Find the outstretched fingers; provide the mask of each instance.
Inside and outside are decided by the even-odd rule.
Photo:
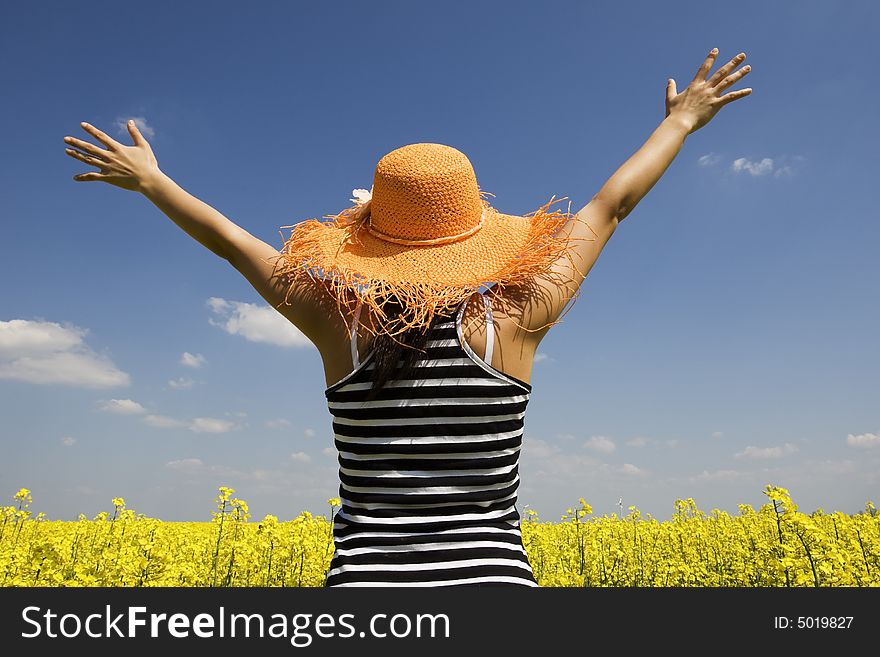
[[[68,136],[63,139],[70,146],[74,146],[85,152],[97,157],[104,159],[108,151],[98,147],[91,143],[72,137]]]
[[[140,146],[146,146],[147,144],[146,140],[142,135],[134,120],[129,120],[127,123],[128,130],[132,137],[135,145]]]
[[[66,148],[65,152],[72,157],[81,161],[87,164],[95,166],[100,168],[108,162],[105,159],[84,153],[71,148]]]
[[[103,170],[108,161],[107,155],[109,151],[98,147],[91,143],[68,136],[63,139],[70,146],[75,146],[81,150],[69,147],[64,150],[66,154],[84,163],[101,169],[102,173],[94,172],[88,172],[80,174],[74,176],[74,180],[81,181],[99,180],[103,178]],[[102,136],[109,139],[104,133],[83,122],[83,127],[97,138],[103,141]]]
[[[134,146],[129,146],[118,142],[99,129],[86,122],[81,123],[82,128],[107,148],[103,148],[94,144],[68,136],[63,139],[71,147],[64,149],[67,155],[86,164],[96,167],[99,171],[85,172],[74,176],[74,180],[79,181],[100,180],[127,190],[136,191],[141,188],[143,180],[157,169],[156,159],[149,144],[143,137],[134,120],[129,120],[127,124],[128,130],[134,142]]]
[[[98,172],[85,172],[87,173],[78,174],[73,177],[74,180],[79,181],[100,181],[108,177]]]
[[[718,53],[718,48],[713,48],[709,53],[707,57],[702,64],[693,78],[692,82],[697,82],[705,80],[708,74],[715,62],[716,57]]]
[[[98,140],[106,146],[108,150],[113,150],[121,146],[121,145],[104,132],[93,126],[85,122],[81,122],[81,127],[92,135]]]
[[[718,106],[722,106],[751,94],[752,90],[751,88],[746,88],[741,90],[733,91],[718,98],[716,102]]]
[[[732,75],[727,75],[746,58],[745,53],[740,53],[732,59],[718,70],[708,81],[709,86],[718,87],[720,91],[733,84],[750,70],[751,66],[746,66],[741,69]]]

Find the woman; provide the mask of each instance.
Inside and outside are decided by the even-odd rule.
[[[516,507],[519,459],[525,410],[531,392],[530,373],[537,346],[574,296],[613,232],[664,173],[688,135],[706,124],[724,105],[750,94],[750,89],[721,94],[749,71],[742,52],[708,77],[718,52],[713,48],[686,89],[678,94],[673,79],[667,85],[665,118],[642,147],[625,162],[577,215],[548,211],[551,202],[525,218],[501,214],[482,199],[471,164],[460,150],[438,144],[410,144],[387,154],[375,168],[373,191],[354,190],[356,205],[334,216],[332,224],[311,220],[297,224],[281,252],[246,232],[209,206],[185,192],[160,170],[151,148],[132,121],[128,126],[135,145],[122,145],[88,123],[82,126],[106,148],[66,136],[68,155],[102,170],[74,176],[77,181],[101,181],[144,194],[194,239],[232,264],[267,301],[312,340],[322,356],[339,462],[341,508],[334,521],[334,553],[326,586],[408,586],[507,585],[538,586],[522,544]],[[482,303],[468,303],[485,283],[495,284],[480,296]]]

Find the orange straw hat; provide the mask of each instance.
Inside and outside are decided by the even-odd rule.
[[[416,326],[427,327],[436,313],[444,313],[487,283],[494,282],[501,295],[505,285],[519,285],[548,272],[552,263],[566,255],[571,263],[571,242],[576,239],[556,234],[573,216],[568,212],[547,212],[554,198],[538,210],[523,217],[500,213],[483,200],[472,165],[462,151],[437,143],[416,143],[397,148],[380,159],[375,171],[372,191],[353,189],[355,205],[335,215],[324,216],[334,221],[322,222],[312,219],[285,228],[294,228],[276,260],[276,273],[291,283],[283,304],[296,284],[308,280],[321,282],[329,289],[345,322],[341,306],[352,302],[348,291],[354,291],[356,299],[373,308],[386,323],[377,333],[396,334]],[[388,318],[381,307],[391,294],[405,307],[398,317]]]

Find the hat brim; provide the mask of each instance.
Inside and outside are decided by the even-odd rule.
[[[486,284],[513,285],[546,273],[558,259],[570,254],[571,240],[558,232],[571,217],[570,212],[548,211],[549,206],[559,201],[552,200],[530,215],[520,216],[498,212],[484,200],[484,224],[477,232],[463,239],[438,245],[402,245],[384,240],[371,234],[362,220],[340,227],[339,223],[308,220],[295,225],[280,255],[277,275],[286,275],[292,286],[306,277],[326,283],[341,305],[352,297],[343,290],[354,290],[356,297],[384,316],[380,300],[392,293],[405,304],[407,311],[383,332],[395,333],[409,327],[428,324],[434,313],[453,306]]]
[[[363,226],[351,234],[332,228],[318,229],[315,239],[315,259],[337,268],[358,272],[365,278],[390,282],[430,282],[437,285],[470,285],[481,282],[491,282],[524,252],[537,227],[530,219],[489,210],[485,215],[484,224],[477,232],[466,238],[440,245],[402,245],[387,241],[373,235]]]

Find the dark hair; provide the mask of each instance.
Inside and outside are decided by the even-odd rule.
[[[427,326],[421,327],[415,326],[393,336],[385,334],[377,336],[373,345],[375,352],[373,357],[372,386],[365,400],[373,400],[388,380],[407,378],[412,372],[416,361],[424,356],[429,331]],[[390,318],[397,318],[405,308],[393,293],[383,303],[383,312]]]

